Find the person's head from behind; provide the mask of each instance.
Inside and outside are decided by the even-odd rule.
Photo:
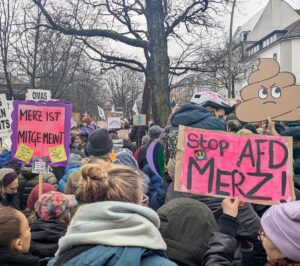
[[[123,165],[118,165],[105,161],[94,163],[85,164],[82,170],[82,177],[78,188],[76,192],[76,197],[80,204],[84,204],[105,201],[119,201],[138,204],[142,204],[143,196],[143,187],[141,173],[138,171]]]
[[[193,199],[183,198],[179,198],[170,201],[159,209],[157,212],[161,220],[160,231],[167,245],[167,254],[170,259],[180,265],[198,266],[202,264],[202,258],[208,247],[208,242],[211,236],[212,232],[217,231],[217,224],[211,210],[203,203]]]
[[[5,199],[7,195],[17,194],[16,193],[19,186],[17,175],[15,171],[13,169],[9,168],[3,168],[1,169],[0,170],[0,197],[4,198]]]
[[[54,221],[62,223],[68,225],[71,219],[71,212],[72,208],[76,207],[78,203],[74,195],[66,195],[57,191],[52,191],[41,195],[41,196],[36,203],[34,209],[36,217],[41,221],[45,222],[49,222]]]
[[[104,160],[108,160],[112,158],[113,152],[113,143],[112,139],[107,130],[108,129],[95,129],[89,136],[87,145],[86,149],[86,153],[90,156],[99,157],[103,158]]]
[[[10,207],[2,207],[0,210],[0,249],[11,250],[17,251],[21,253],[28,253],[30,246],[31,237],[30,228],[27,220],[24,214]]]
[[[27,200],[27,208],[30,210],[34,210],[35,203],[36,203],[39,197],[39,185],[36,185],[31,191]],[[56,191],[56,188],[52,185],[47,183],[43,183],[42,186],[42,194],[52,191]]]
[[[163,130],[160,126],[156,125],[155,125],[151,127],[150,126],[148,133],[148,134],[150,138],[150,140],[154,140],[159,138],[163,132]]]
[[[259,234],[260,239],[264,248],[266,251],[269,260],[274,260],[282,258],[287,258],[295,262],[300,262],[300,233],[300,201],[296,201],[294,202],[286,203],[272,206],[263,216],[261,220],[262,230]]]
[[[236,119],[234,120],[227,121],[229,122],[226,124],[226,131],[228,132],[237,133],[241,128],[242,130],[242,126],[239,120]]]

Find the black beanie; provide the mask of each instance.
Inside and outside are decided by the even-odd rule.
[[[103,156],[107,154],[112,151],[113,145],[112,139],[111,138],[107,130],[108,129],[103,129],[98,129],[93,131],[89,136],[86,150],[89,156],[95,156],[95,157],[99,156]]]

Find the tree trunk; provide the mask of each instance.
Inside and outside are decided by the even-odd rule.
[[[169,67],[169,59],[167,47],[167,38],[165,34],[164,23],[164,16],[162,0],[146,0],[146,9],[147,23],[149,38],[149,48],[150,56],[147,62],[147,69],[145,86],[145,90],[143,98],[143,107],[145,108],[146,104],[144,101],[147,101],[146,97],[150,92],[151,96],[153,121],[158,125],[165,126],[170,112],[169,103],[168,79]]]

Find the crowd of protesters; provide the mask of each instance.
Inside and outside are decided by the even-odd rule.
[[[50,174],[43,174],[42,194],[39,198],[39,176],[32,171],[32,166],[28,164],[21,167],[12,160],[9,140],[4,143],[0,159],[0,265],[6,266],[29,265],[51,265],[140,266],[155,266],[244,265],[291,266],[300,264],[300,194],[300,123],[274,123],[270,118],[263,124],[245,124],[238,120],[232,107],[228,106],[221,96],[213,97],[208,91],[196,99],[192,98],[191,102],[174,108],[165,128],[151,124],[147,126],[133,126],[124,118],[121,130],[108,130],[100,127],[86,114],[82,120],[82,125],[74,127],[71,132],[70,155],[67,167],[51,169]],[[294,182],[296,201],[269,206],[241,202],[238,198],[220,198],[197,195],[175,191],[174,185],[178,132],[179,125],[210,130],[225,131],[240,135],[263,134],[289,136],[293,137],[294,175]],[[165,170],[163,175],[158,175],[149,165],[147,159],[148,148],[154,141],[163,145]]]

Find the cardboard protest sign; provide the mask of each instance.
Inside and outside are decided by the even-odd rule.
[[[81,116],[79,112],[73,112],[72,115],[73,120],[78,124],[81,123]]]
[[[49,164],[48,157],[42,156],[36,156],[32,157],[32,171],[33,173],[44,174],[48,174],[49,172]]]
[[[12,155],[14,159],[21,163],[32,163],[32,156],[43,156],[48,158],[50,166],[66,166],[70,151],[69,147],[70,141],[70,131],[71,111],[72,107],[70,103],[55,101],[41,101],[37,102],[33,101],[14,101],[14,109],[12,115]]]
[[[180,191],[220,197],[233,197],[237,196],[243,201],[264,204],[271,204],[281,202],[287,202],[294,199],[292,159],[292,142],[291,138],[285,138],[278,136],[267,136],[257,135],[240,137],[234,134],[216,131],[209,131],[198,129],[184,127],[180,126],[179,130],[176,163],[176,169],[175,190]]]
[[[36,89],[28,89],[28,91],[26,95],[26,99],[29,100],[40,101],[40,100],[44,101],[48,101],[51,100],[51,92],[50,90]]]
[[[292,73],[286,72],[280,72],[280,67],[277,61],[272,58],[263,58],[259,60],[259,64],[258,69],[249,76],[248,85],[241,90],[241,97],[243,102],[237,106],[236,113],[238,119],[247,122],[257,122],[267,120],[268,116],[275,121],[295,121],[300,119],[300,85],[295,85],[296,79]]]
[[[0,94],[0,138],[4,140],[5,139],[10,138],[11,134],[11,110],[9,110],[9,103],[7,102],[6,95],[4,94]]]
[[[121,127],[121,118],[119,117],[108,117],[107,122],[108,120],[107,125],[108,123],[108,129],[120,129]]]
[[[137,125],[139,126],[146,125],[146,115],[142,115],[142,114],[140,115],[134,115],[133,118],[133,125]]]

